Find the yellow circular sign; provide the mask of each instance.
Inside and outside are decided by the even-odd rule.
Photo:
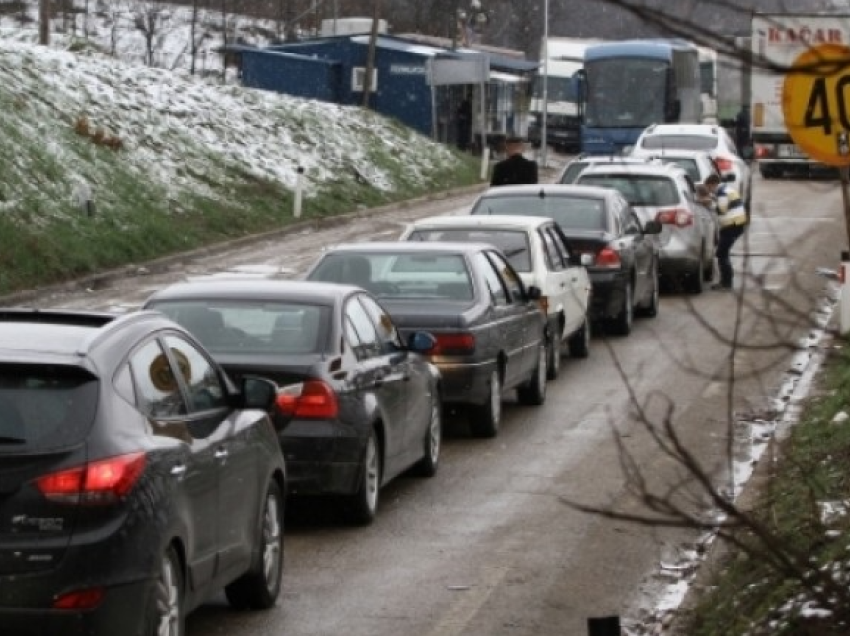
[[[811,157],[829,165],[842,166],[850,165],[850,64],[850,47],[837,44],[826,44],[811,47],[798,56],[785,77],[782,92],[782,106],[786,126],[794,142]]]

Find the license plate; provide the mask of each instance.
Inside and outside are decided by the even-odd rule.
[[[795,144],[779,144],[777,151],[777,156],[784,158],[805,158],[806,154]]]

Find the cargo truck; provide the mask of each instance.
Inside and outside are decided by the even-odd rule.
[[[752,54],[750,111],[752,143],[760,174],[766,179],[789,175],[802,176],[833,175],[837,170],[809,158],[793,141],[785,123],[782,102],[783,86],[787,70],[801,53],[810,47],[825,44],[850,44],[850,14],[797,14],[757,13],[753,15],[751,32]]]

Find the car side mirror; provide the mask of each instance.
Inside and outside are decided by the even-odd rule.
[[[593,254],[587,253],[582,253],[580,257],[580,265],[587,267],[592,266],[594,262],[594,258]]]
[[[655,220],[646,221],[643,227],[643,233],[646,235],[659,234],[662,230],[662,225],[659,221]]]
[[[437,343],[436,338],[429,332],[418,331],[411,334],[408,339],[408,349],[415,352],[424,353],[433,349]]]
[[[270,411],[274,405],[277,394],[278,387],[275,383],[268,379],[254,376],[246,376],[242,378],[241,387],[244,408],[255,409],[260,409],[266,411]]]
[[[526,289],[526,294],[528,299],[534,301],[539,300],[542,296],[542,292],[540,288],[533,285],[529,285]]]

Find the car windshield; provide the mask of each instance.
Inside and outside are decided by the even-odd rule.
[[[397,299],[434,299],[468,301],[474,298],[474,288],[466,259],[458,253],[429,252],[379,252],[335,253],[327,255],[308,276],[309,280],[355,284],[370,291],[380,298]],[[351,275],[356,269],[361,277],[353,281]],[[421,240],[419,236],[410,240]]]
[[[64,448],[81,443],[94,420],[96,409],[99,384],[96,378],[81,369],[56,365],[0,364],[0,454],[10,450],[19,452],[23,446],[29,451],[44,451]]]
[[[313,304],[246,299],[228,300],[193,300],[156,301],[151,307],[163,313],[192,333],[213,354],[247,353],[266,356],[285,354],[312,354],[325,351],[331,311],[330,306]]]
[[[641,141],[641,149],[662,150],[666,148],[672,148],[684,150],[709,151],[717,148],[718,140],[715,136],[701,135],[675,134],[657,134],[653,135],[648,135]]]
[[[576,178],[589,164],[585,161],[580,161],[576,160],[567,165],[560,179],[560,183],[565,184],[570,184],[574,182]]]
[[[413,232],[408,240],[431,241],[474,242],[491,244],[503,252],[517,272],[531,272],[531,260],[528,236],[525,231],[493,228],[468,227],[470,228],[455,228],[421,229]]]
[[[579,180],[581,184],[613,188],[619,191],[632,206],[670,206],[679,204],[678,193],[674,182],[669,178],[661,176],[640,175],[634,173],[613,175],[605,174],[583,174]]]
[[[541,216],[554,219],[558,225],[567,230],[577,229],[586,230],[607,230],[605,207],[603,199],[580,196],[546,196],[532,195],[526,196],[485,197],[479,200],[472,210],[470,214],[493,215],[514,215]]]

